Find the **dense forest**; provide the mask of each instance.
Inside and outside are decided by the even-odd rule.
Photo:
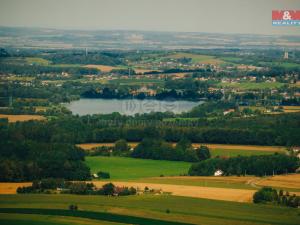
[[[199,143],[249,144],[258,145],[272,145],[295,146],[299,145],[300,124],[300,115],[296,113],[273,115],[263,115],[254,117],[242,118],[226,118],[213,120],[201,119],[195,122],[183,121],[164,121],[164,117],[171,115],[167,113],[157,113],[140,115],[135,117],[122,115],[115,113],[110,115],[76,116],[65,114],[49,121],[45,122],[32,121],[12,124],[2,119],[4,126],[1,125],[1,132],[11,135],[16,133],[21,134],[22,139],[44,142],[65,143],[81,143],[114,142],[120,139],[124,139],[128,141],[142,141],[147,135],[147,130],[150,129],[166,141],[171,142],[178,142],[180,139],[185,138],[192,142]]]
[[[7,130],[7,126],[2,123],[0,127],[0,168],[1,172],[0,177],[0,181],[25,181],[52,177],[55,178],[64,178],[68,180],[85,180],[90,178],[90,170],[84,163],[84,151],[72,145],[65,143],[46,143],[37,137],[26,139],[23,132],[15,130],[12,132]],[[26,134],[30,134],[30,127]]]

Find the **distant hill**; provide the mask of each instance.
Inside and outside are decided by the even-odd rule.
[[[235,34],[223,34],[186,32],[158,32],[146,31],[90,30],[64,30],[44,28],[22,28],[0,27],[0,37],[1,47],[26,48],[64,49],[76,48],[79,49],[85,48],[90,49],[121,49],[125,50],[136,49],[189,49],[204,48],[208,49],[213,48],[255,48],[259,47],[300,49],[300,36],[283,36],[261,35]]]

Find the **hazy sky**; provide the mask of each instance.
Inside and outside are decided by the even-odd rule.
[[[300,0],[0,0],[0,26],[14,26],[39,27],[89,29],[120,29],[143,30],[209,32],[226,33],[287,34],[295,34],[300,35],[300,26],[296,27],[272,27],[271,20],[271,10],[284,9],[300,10]]]

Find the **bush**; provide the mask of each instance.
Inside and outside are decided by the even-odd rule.
[[[265,187],[256,192],[255,193],[253,197],[253,201],[254,203],[269,202],[277,201],[278,197],[277,191],[278,190],[267,187]]]
[[[200,146],[200,148],[196,149],[196,153],[198,157],[198,158],[200,161],[203,160],[209,159],[211,156],[209,148],[206,146]]]
[[[69,210],[73,211],[77,211],[78,210],[78,206],[73,204],[69,205]]]
[[[256,203],[274,203],[290,207],[298,208],[300,205],[300,197],[295,195],[290,196],[288,191],[284,196],[282,189],[278,193],[276,189],[273,189],[269,187],[265,187],[257,191],[253,196],[253,202]]]
[[[80,194],[82,195],[91,193],[93,191],[94,185],[92,183],[80,182],[70,182],[67,187],[69,188],[69,193],[74,194]]]
[[[109,179],[110,178],[110,174],[107,172],[99,171],[97,174],[99,178],[105,179]]]
[[[100,188],[100,194],[105,195],[113,195],[115,192],[115,185],[111,183],[108,183],[104,185],[103,185],[101,190]]]
[[[20,194],[32,193],[35,192],[35,189],[31,186],[27,187],[18,187],[17,189],[17,193]]]
[[[125,152],[129,150],[129,148],[126,140],[122,139],[121,139],[117,141],[116,140],[114,150],[117,152],[122,153],[120,152]]]

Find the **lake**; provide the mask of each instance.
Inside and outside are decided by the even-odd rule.
[[[123,115],[133,115],[137,113],[144,114],[142,113],[159,112],[164,112],[169,111],[177,114],[191,110],[194,107],[198,105],[204,103],[201,101],[197,102],[189,101],[168,101],[149,99],[142,100],[134,99],[79,99],[81,100],[72,101],[71,103],[63,104],[74,114],[82,115],[95,114],[109,114],[114,112],[118,112]]]

